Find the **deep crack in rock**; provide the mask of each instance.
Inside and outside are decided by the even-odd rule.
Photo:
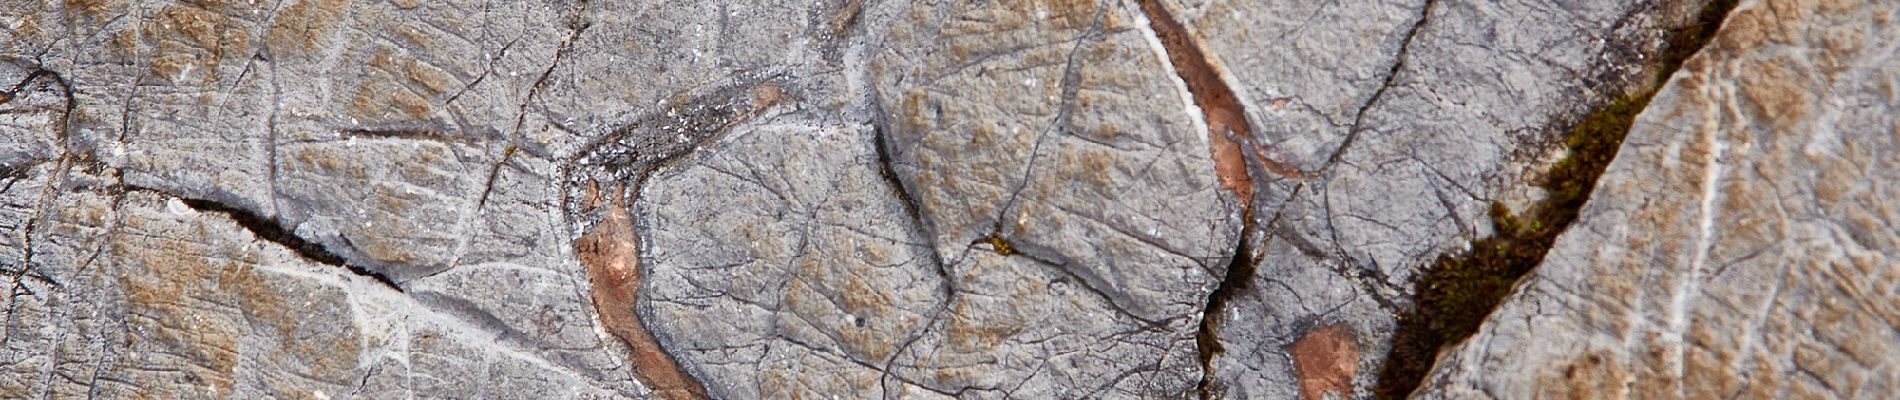
[[[1412,394],[1433,366],[1439,351],[1468,337],[1514,288],[1518,280],[1538,265],[1562,232],[1575,222],[1597,180],[1613,159],[1636,116],[1671,75],[1711,38],[1737,0],[1717,0],[1705,4],[1690,26],[1669,31],[1663,48],[1653,65],[1656,71],[1651,81],[1629,93],[1607,101],[1576,123],[1565,136],[1568,146],[1567,156],[1550,167],[1546,177],[1536,185],[1546,190],[1548,196],[1518,216],[1501,203],[1493,203],[1489,213],[1498,231],[1492,237],[1472,241],[1471,250],[1462,254],[1442,256],[1414,280],[1414,307],[1399,316],[1390,351],[1373,392],[1378,398],[1401,398]]]
[[[362,266],[349,263],[347,259],[331,251],[322,245],[302,238],[273,219],[259,215],[252,211],[211,200],[186,197],[156,189],[129,185],[124,185],[126,191],[143,191],[177,199],[187,206],[197,211],[224,215],[260,239],[274,243],[292,251],[301,257],[314,262],[344,268],[356,275],[367,277],[394,291],[404,292],[403,288],[387,276]]]
[[[1203,376],[1196,389],[1201,399],[1214,399],[1221,388],[1215,386],[1215,374],[1213,366],[1213,358],[1224,351],[1219,342],[1218,334],[1220,316],[1225,311],[1233,297],[1248,291],[1257,273],[1257,261],[1253,256],[1250,240],[1254,230],[1250,215],[1243,220],[1248,222],[1241,233],[1224,278],[1220,281],[1220,285],[1210,294],[1196,336],[1196,345],[1201,357],[1200,361],[1203,372]]]
[[[1249,240],[1254,231],[1252,210],[1254,186],[1247,149],[1252,149],[1253,158],[1267,171],[1286,178],[1304,178],[1306,174],[1296,168],[1268,158],[1252,142],[1252,131],[1239,100],[1185,27],[1171,15],[1159,0],[1142,0],[1140,4],[1174,71],[1186,86],[1193,102],[1199,107],[1208,130],[1207,137],[1220,185],[1238,198],[1242,208],[1242,226],[1227,269],[1218,286],[1209,294],[1195,338],[1203,375],[1196,389],[1201,398],[1215,398],[1213,358],[1221,351],[1217,334],[1219,317],[1232,297],[1244,292],[1257,271]],[[998,252],[1007,251],[1008,247],[999,245]]]

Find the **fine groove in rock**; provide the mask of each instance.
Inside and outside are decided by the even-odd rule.
[[[1113,291],[1107,290],[1110,286],[1108,281],[1093,274],[1078,273],[1073,263],[1058,256],[1043,256],[1038,253],[1053,253],[1053,251],[1030,244],[1024,245],[1008,244],[1012,247],[1004,257],[1019,257],[1041,266],[1054,270],[1084,289],[1102,299],[1102,301],[1117,312],[1144,325],[1146,328],[1161,331],[1167,330],[1167,321],[1183,317],[1173,317],[1166,320],[1156,320],[1136,312],[1121,304],[1120,297],[1113,295]]]
[[[876,152],[880,176],[891,188],[898,200],[902,203],[907,217],[915,224],[916,228],[927,234],[929,230],[922,217],[920,206],[903,182],[893,167],[894,160],[889,148],[889,140],[882,127],[874,125],[873,130],[874,147]]]
[[[65,102],[58,131],[64,150],[58,158],[53,181],[61,181],[67,169],[75,156],[70,149],[71,141],[72,116],[77,106],[72,84],[60,73],[48,70],[36,68],[25,76],[21,81],[4,93],[4,99],[0,104],[8,103],[15,99],[31,84],[42,77],[49,78],[58,87]],[[34,258],[35,254],[34,235],[40,216],[45,213],[50,204],[47,200],[52,199],[59,184],[50,184],[42,186],[42,203],[36,206],[32,216],[28,217],[21,228],[22,252],[20,269],[12,278],[12,291],[16,292],[23,288],[21,278],[30,272],[37,275],[39,271],[34,271]],[[26,165],[15,165],[19,174],[6,184],[9,191],[14,181],[24,176]]]
[[[404,292],[403,288],[387,276],[358,265],[350,264],[347,259],[331,251],[322,245],[302,238],[276,221],[257,214],[249,210],[212,200],[187,197],[152,188],[124,184],[124,190],[148,192],[180,200],[185,205],[199,212],[222,214],[258,238],[281,246],[308,260],[319,263],[344,268],[354,274],[369,278],[396,292]]]
[[[20,93],[29,85],[42,76],[56,75],[50,72],[42,70],[37,70],[27,74],[21,81],[4,91],[0,91],[0,104],[6,104],[19,97]]]
[[[581,19],[589,4],[583,2],[576,14],[575,21],[570,24],[572,31],[568,37],[559,44],[553,58],[532,84],[518,107],[512,131],[504,138],[507,142],[497,160],[490,165],[483,182],[482,190],[478,195],[474,205],[465,217],[464,226],[472,226],[472,220],[480,217],[493,192],[503,166],[508,164],[519,150],[523,128],[527,120],[527,107],[545,88],[553,73],[572,50],[575,42],[584,34],[591,24]],[[448,104],[481,82],[493,70],[492,59],[487,69],[444,103]],[[466,251],[469,240],[464,238],[458,246],[455,257],[448,264],[451,269],[461,263],[461,258]],[[501,48],[499,59],[504,58],[515,42],[511,41]],[[436,273],[447,272],[448,268]]]
[[[958,299],[954,278],[945,264],[936,251],[926,249],[923,256],[929,259],[941,281],[943,301],[925,322],[917,325],[911,332],[906,332],[904,340],[896,346],[880,369],[880,381],[887,379],[894,379],[933,391],[937,390],[910,381],[906,378],[892,373],[891,366],[910,346],[923,337],[922,332],[934,326],[937,322]],[[913,229],[920,238],[931,238],[929,227],[925,225],[920,206],[900,178],[893,166],[893,160],[885,130],[880,124],[872,123],[873,145],[877,157],[879,175],[902,204]]]
[[[1471,250],[1463,254],[1442,256],[1414,280],[1414,308],[1399,316],[1389,352],[1373,392],[1379,398],[1402,398],[1414,392],[1433,366],[1440,351],[1469,337],[1514,288],[1518,280],[1540,264],[1558,236],[1575,221],[1599,178],[1611,162],[1636,117],[1684,61],[1700,50],[1720,27],[1725,16],[1736,6],[1737,0],[1716,0],[1706,3],[1688,26],[1669,30],[1659,54],[1654,59],[1652,80],[1628,93],[1605,101],[1574,124],[1565,136],[1569,154],[1554,164],[1537,186],[1546,190],[1547,197],[1517,215],[1501,203],[1492,203],[1490,214],[1498,231],[1491,237],[1472,241]]]
[[[1349,147],[1354,143],[1361,132],[1363,120],[1368,111],[1377,104],[1394,82],[1406,63],[1411,45],[1419,32],[1429,21],[1431,12],[1438,0],[1426,0],[1425,4],[1421,7],[1419,19],[1409,28],[1399,46],[1393,62],[1380,85],[1354,115],[1353,122],[1348,130],[1347,135],[1315,174],[1324,172],[1341,159]]]

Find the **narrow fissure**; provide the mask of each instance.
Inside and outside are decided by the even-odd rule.
[[[1256,267],[1248,239],[1255,231],[1252,209],[1253,180],[1246,161],[1243,143],[1251,143],[1252,131],[1238,98],[1193,39],[1190,32],[1157,0],[1142,0],[1139,4],[1174,71],[1183,82],[1206,124],[1210,155],[1221,187],[1233,193],[1242,205],[1242,225],[1227,269],[1218,286],[1209,295],[1195,339],[1203,376],[1195,390],[1202,399],[1212,399],[1219,390],[1215,385],[1214,357],[1222,352],[1217,335],[1219,315],[1223,313],[1232,297],[1244,291],[1254,278]],[[1259,156],[1267,170],[1289,178],[1305,177],[1299,170]],[[1002,251],[1009,251],[1006,242],[992,244]]]
[[[1348,129],[1346,136],[1315,174],[1323,172],[1341,160],[1347,150],[1356,140],[1362,129],[1362,125],[1366,114],[1385,94],[1393,85],[1398,75],[1406,64],[1409,54],[1409,48],[1419,32],[1429,21],[1431,13],[1437,0],[1427,0],[1421,7],[1419,18],[1407,31],[1398,48],[1393,61],[1380,85],[1368,99],[1362,104],[1354,115],[1352,124]]]
[[[1196,337],[1196,344],[1199,352],[1203,376],[1196,389],[1200,398],[1204,400],[1214,399],[1221,388],[1216,386],[1213,358],[1224,351],[1217,337],[1219,319],[1233,297],[1249,288],[1257,273],[1257,266],[1250,243],[1249,236],[1253,231],[1250,214],[1243,220],[1248,222],[1242,230],[1224,278],[1216,289],[1210,293],[1208,302],[1205,307]]]
[[[1497,231],[1493,236],[1473,241],[1467,253],[1441,256],[1414,281],[1414,308],[1399,316],[1392,347],[1373,392],[1382,399],[1404,398],[1416,390],[1433,366],[1440,351],[1470,336],[1514,287],[1519,279],[1542,261],[1558,236],[1576,221],[1595,184],[1615,156],[1636,117],[1684,61],[1702,48],[1712,37],[1738,0],[1715,0],[1705,4],[1690,25],[1667,31],[1664,46],[1654,63],[1656,74],[1639,90],[1611,99],[1580,119],[1564,136],[1569,154],[1551,166],[1546,176],[1535,185],[1545,190],[1548,197],[1518,214],[1499,203],[1493,203],[1489,212]]]
[[[347,259],[331,251],[322,245],[302,238],[272,219],[257,214],[251,211],[212,200],[189,198],[151,188],[126,185],[126,190],[151,192],[178,199],[187,206],[197,211],[224,215],[260,239],[277,244],[310,261],[344,268],[354,274],[367,277],[397,292],[405,291],[391,279],[383,274],[349,263]]]
[[[905,339],[893,350],[880,369],[880,381],[891,379],[941,393],[936,389],[925,386],[893,373],[891,367],[902,353],[923,336],[922,332],[934,325],[958,299],[954,278],[935,248],[926,248],[924,257],[930,260],[940,278],[943,303],[932,313],[928,319],[905,334]],[[918,236],[926,238],[931,237],[922,217],[921,208],[902,181],[894,167],[894,159],[882,124],[875,120],[872,124],[873,146],[877,158],[879,174],[903,206],[905,214]],[[951,396],[961,395],[959,391]]]
[[[890,145],[881,126],[873,126],[873,144],[879,166],[880,177],[891,187],[895,195],[902,204],[906,215],[916,226],[920,230],[925,230],[920,207],[915,199],[904,185],[893,166],[894,161],[889,149]]]
[[[1004,248],[994,249],[1000,255],[1007,257],[1017,257],[1053,270],[1083,289],[1100,297],[1104,303],[1117,312],[1139,322],[1152,329],[1166,329],[1166,320],[1155,320],[1136,312],[1120,302],[1111,292],[1105,289],[1108,285],[1103,279],[1093,274],[1085,274],[1075,271],[1068,260],[1037,254],[1050,254],[1052,250],[1029,244],[1017,244],[992,236],[972,245],[987,243],[994,245],[1001,244]]]
[[[1075,100],[1081,88],[1081,63],[1079,57],[1083,48],[1093,40],[1100,40],[1106,20],[1107,8],[1100,8],[1092,15],[1090,26],[1076,38],[1067,56],[1059,89],[1062,93],[1055,118],[1032,144],[1028,159],[1019,178],[1000,208],[1000,212],[992,223],[991,232],[988,236],[992,243],[1004,244],[998,251],[1007,255],[1007,244],[1004,234],[1006,217],[1014,211],[1021,192],[1031,185],[1030,179],[1042,154],[1041,148],[1051,132],[1065,132],[1072,128],[1071,121],[1073,113],[1077,106]]]
[[[0,94],[0,104],[9,103],[23,95],[23,91],[36,80],[42,77],[50,78],[52,83],[59,88],[65,104],[61,116],[59,135],[64,148],[57,160],[58,164],[53,181],[58,181],[60,176],[72,159],[71,142],[72,117],[77,105],[71,83],[62,75],[53,71],[36,68],[13,87]],[[22,288],[20,278],[34,269],[34,232],[41,215],[46,212],[47,205],[44,199],[53,198],[53,192],[58,185],[49,183],[42,190],[43,200],[34,209],[21,228],[22,253],[20,269],[13,278],[13,292]],[[7,181],[5,190],[10,190],[16,180],[23,179],[27,165],[14,165],[16,175]],[[33,271],[34,275],[39,275],[38,271]]]

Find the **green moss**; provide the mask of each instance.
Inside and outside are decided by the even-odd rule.
[[[1468,252],[1441,257],[1414,281],[1414,309],[1400,316],[1393,344],[1373,394],[1380,398],[1402,398],[1413,392],[1432,366],[1440,349],[1470,336],[1524,274],[1540,263],[1558,235],[1574,222],[1601,174],[1614,158],[1637,114],[1643,110],[1668,76],[1712,37],[1724,16],[1735,4],[1735,0],[1716,0],[1704,6],[1693,25],[1667,32],[1665,47],[1658,58],[1657,76],[1634,93],[1611,99],[1580,119],[1564,136],[1568,155],[1552,165],[1538,186],[1546,191],[1548,197],[1517,214],[1500,203],[1493,203],[1489,213],[1497,230],[1493,236],[1473,241]]]

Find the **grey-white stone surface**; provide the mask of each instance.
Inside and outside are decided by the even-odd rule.
[[[725,5],[715,12],[689,3],[537,2],[530,3],[290,0],[286,1],[18,2],[0,6],[0,75],[6,82],[4,134],[0,134],[0,237],[9,290],[0,363],[8,367],[0,397],[124,396],[138,392],[165,397],[645,397],[625,346],[601,326],[589,279],[572,250],[574,224],[563,205],[574,154],[642,116],[662,113],[680,95],[816,62],[822,37],[811,21],[838,5],[813,4],[804,12],[769,2]]]
[[[1358,350],[1349,397],[1365,397],[1378,375],[1395,325],[1394,315],[1409,308],[1413,277],[1441,254],[1462,252],[1469,241],[1491,234],[1487,209],[1493,201],[1522,206],[1540,195],[1529,186],[1555,153],[1551,145],[1564,127],[1602,102],[1644,82],[1647,58],[1659,53],[1666,30],[1686,25],[1702,2],[1484,2],[1433,0],[1386,4],[1249,5],[1244,2],[1211,2],[1193,19],[1214,53],[1226,63],[1255,130],[1256,162],[1280,162],[1299,170],[1294,176],[1258,176],[1253,223],[1260,232],[1250,242],[1257,271],[1212,318],[1223,352],[1212,360],[1215,392],[1237,398],[1313,398],[1318,392],[1302,391],[1289,347],[1308,333],[1325,326],[1346,325]],[[1302,10],[1291,17],[1261,17],[1265,23],[1245,24],[1240,21],[1280,10]]]
[[[1547,258],[1470,340],[1445,354],[1420,398],[1632,397],[1636,398],[1890,398],[1900,394],[1900,335],[1896,334],[1900,296],[1894,291],[1900,242],[1895,199],[1900,128],[1893,88],[1900,83],[1900,29],[1890,24],[1900,10],[1892,3],[1742,1],[1710,46],[1678,72],[1639,118],[1576,225],[1560,238]]]
[[[1520,207],[1539,197],[1529,183],[1553,158],[1557,132],[1587,110],[1645,81],[1665,31],[1685,24],[1701,0],[1567,2],[1424,0],[1342,3],[1265,0],[959,0],[667,1],[32,0],[0,4],[0,266],[7,289],[0,324],[0,398],[136,397],[197,398],[1366,398],[1420,268],[1491,230],[1483,211],[1493,200]],[[1799,317],[1690,306],[1723,324],[1770,327],[1721,336],[1787,358],[1718,358],[1729,365],[1757,365],[1825,395],[1868,397],[1893,370],[1875,359],[1894,339],[1847,341],[1823,334],[1880,330],[1888,313],[1839,307],[1892,308],[1877,283],[1893,246],[1882,189],[1887,68],[1895,36],[1884,24],[1840,25],[1892,9],[1820,2],[1759,11],[1712,55],[1657,102],[1681,113],[1651,110],[1593,209],[1528,288],[1576,289],[1593,259],[1638,253],[1621,224],[1677,233],[1709,250],[1655,248],[1697,260],[1840,261],[1762,280],[1696,284],[1695,289],[1774,293],[1746,304]],[[1441,371],[1434,390],[1519,390],[1527,380],[1482,373],[1498,367],[1533,373],[1559,353],[1476,353],[1467,345]],[[1709,210],[1698,191],[1656,191],[1713,169],[1759,204],[1794,195],[1768,215]],[[1576,302],[1646,299],[1689,268],[1670,264],[1644,270],[1629,296],[1514,299],[1504,316],[1541,301],[1651,321],[1648,308],[1592,308]],[[1640,164],[1701,141],[1722,144],[1720,168]],[[1715,248],[1696,233],[1731,224],[1790,244]],[[1631,221],[1631,212],[1658,206],[1721,219]],[[1497,322],[1477,340],[1518,344],[1525,326]],[[1688,316],[1630,328],[1688,339]],[[1566,328],[1575,344],[1650,337]],[[1764,127],[1745,134],[1690,129],[1708,125]],[[1758,373],[1734,368],[1690,370],[1727,378]],[[1556,327],[1587,316],[1537,313]],[[1600,347],[1606,354],[1636,354],[1633,345]],[[1813,24],[1797,36],[1779,25]]]

